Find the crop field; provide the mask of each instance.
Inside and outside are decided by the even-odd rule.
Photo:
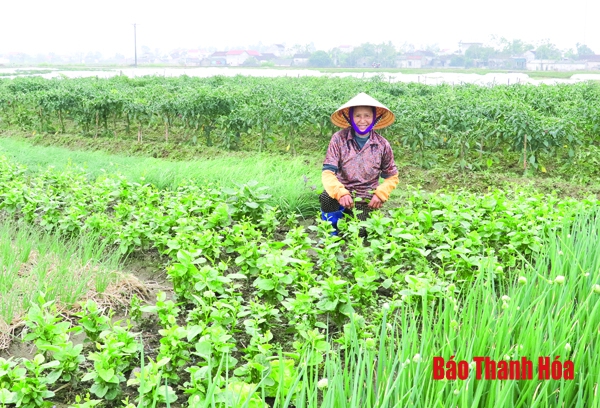
[[[600,86],[591,83],[562,86],[428,86],[369,80],[309,78],[146,78],[44,80],[30,77],[0,82],[0,407],[216,407],[220,408],[319,407],[599,407],[600,247],[600,207],[597,192],[600,127]],[[396,112],[396,123],[381,133],[392,143],[399,168],[439,179],[459,180],[452,188],[423,188],[417,179],[403,181],[388,203],[366,221],[348,217],[341,221],[339,237],[317,214],[322,154],[334,129],[328,120],[330,113],[360,90],[373,95]],[[112,155],[92,150],[108,146],[128,154]],[[534,188],[543,184],[570,187],[562,191]],[[504,180],[503,189],[495,188],[489,180]],[[533,182],[533,187],[514,181],[518,178]],[[359,229],[366,228],[368,239],[359,237]],[[477,179],[477,188],[465,184]]]
[[[419,153],[424,164],[429,158],[427,153],[433,149],[448,150],[459,156],[461,166],[485,166],[490,152],[515,151],[522,155],[523,166],[538,166],[540,155],[573,157],[580,146],[596,145],[600,122],[600,85],[596,83],[552,86],[519,85],[487,87],[388,83],[377,78],[367,81],[348,78],[278,78],[218,77],[204,78],[116,77],[110,79],[82,78],[70,80],[47,80],[39,78],[20,78],[10,81],[0,81],[0,127],[13,126],[29,132],[62,133],[75,132],[89,135],[133,139],[141,143],[150,135],[160,134],[165,142],[214,145],[231,150],[265,150],[274,145],[296,154],[314,134],[326,139],[335,130],[328,117],[339,105],[361,91],[365,91],[388,106],[398,117],[395,123],[382,132],[392,143],[408,147]]]

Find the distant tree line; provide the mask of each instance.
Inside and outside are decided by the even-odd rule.
[[[559,60],[563,58],[574,60],[583,59],[587,56],[596,54],[591,48],[584,44],[577,43],[575,47],[567,50],[561,50],[547,38],[536,45],[524,41],[520,39],[492,38],[493,45],[473,44],[462,52],[441,51],[437,45],[429,45],[422,49],[417,49],[411,44],[405,43],[398,48],[390,41],[377,44],[367,42],[355,47],[348,51],[338,47],[325,51],[316,49],[313,43],[302,45],[297,44],[287,49],[286,55],[282,55],[278,58],[291,60],[299,56],[308,56],[308,60],[301,64],[317,67],[359,67],[364,68],[373,67],[390,68],[397,67],[402,56],[426,55],[429,59],[443,57],[446,66],[460,67],[488,66],[488,62],[493,59],[507,59],[521,56],[528,51],[534,51],[536,59],[547,60]],[[120,53],[110,57],[103,56],[100,52],[79,52],[68,56],[61,56],[54,53],[30,55],[23,53],[0,56],[0,60],[7,60],[14,64],[97,64],[101,63],[124,64],[128,59]],[[142,45],[138,57],[138,63],[148,63],[156,61],[160,54],[158,49],[152,50],[147,46]],[[273,62],[250,57],[242,64],[246,66],[272,66]],[[179,60],[177,51],[169,53],[174,60]],[[259,43],[254,49],[264,48]]]
[[[457,53],[450,54],[450,66],[459,67],[473,67],[477,61],[486,65],[490,59],[496,58],[500,59],[520,56],[529,51],[535,51],[537,59],[556,60],[564,58],[576,60],[595,53],[591,48],[584,44],[577,43],[575,48],[562,51],[554,44],[548,40],[544,40],[536,46],[519,39],[509,40],[501,37],[494,46],[484,45],[472,45],[463,54]],[[377,44],[364,43],[356,47],[350,52],[344,52],[339,48],[334,48],[326,52],[321,50],[315,51],[311,54],[308,63],[312,67],[369,67],[375,65],[380,67],[389,68],[397,66],[397,58],[402,55],[408,55],[412,54],[419,55],[425,53],[437,56],[443,55],[437,46],[429,46],[423,50],[415,50],[414,46],[405,44],[399,51],[391,42]]]

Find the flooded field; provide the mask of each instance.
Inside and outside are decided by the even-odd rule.
[[[208,77],[220,75],[229,77],[239,75],[261,77],[299,77],[303,76],[328,77],[345,77],[368,78],[379,76],[390,82],[416,82],[434,85],[446,83],[451,84],[457,84],[468,83],[484,85],[524,83],[539,84],[573,83],[591,80],[600,80],[600,74],[575,74],[568,78],[554,78],[534,79],[523,73],[491,73],[483,74],[451,72],[440,72],[413,74],[381,71],[375,72],[349,72],[325,73],[309,69],[246,68],[226,67],[145,68],[109,68],[94,70],[63,70],[58,68],[42,67],[33,67],[29,68],[0,68],[0,78],[12,78],[26,76],[40,76],[46,78],[66,77],[70,78],[89,77],[108,78],[119,75],[124,75],[129,77],[156,76],[175,77],[185,75],[193,77]]]

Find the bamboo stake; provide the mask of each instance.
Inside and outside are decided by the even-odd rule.
[[[526,155],[527,143],[527,135],[524,135],[524,151],[523,149],[524,157],[524,170],[528,169],[527,168],[527,159]]]
[[[116,117],[117,119],[117,114],[115,111],[113,118],[113,123],[114,133],[115,139],[117,136],[117,122]]]
[[[62,133],[65,133],[65,128],[62,116],[62,112],[59,108],[58,112],[59,120],[60,120],[61,128]]]
[[[482,158],[484,142],[483,134],[482,133],[480,140],[480,149],[479,156],[481,162]]]
[[[96,112],[96,123],[95,134],[94,138],[97,138],[98,134],[99,118],[99,112]]]
[[[461,139],[460,142],[460,167],[461,173],[464,173],[464,166],[465,162],[464,157],[464,140]]]

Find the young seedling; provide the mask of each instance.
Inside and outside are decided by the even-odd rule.
[[[111,319],[113,312],[111,311],[108,316],[102,314],[102,310],[100,310],[96,302],[89,298],[85,303],[81,303],[82,310],[74,314],[79,318],[78,322],[82,327],[87,337],[87,341],[96,342],[99,336],[102,331],[110,329],[111,325]]]
[[[46,302],[44,293],[40,293],[37,299],[37,302],[32,304],[24,320],[29,332],[23,337],[23,341],[32,341],[39,349],[46,346],[66,344],[69,338],[69,333],[79,332],[82,329],[78,327],[72,327],[68,321],[64,321],[59,315],[54,300]]]

